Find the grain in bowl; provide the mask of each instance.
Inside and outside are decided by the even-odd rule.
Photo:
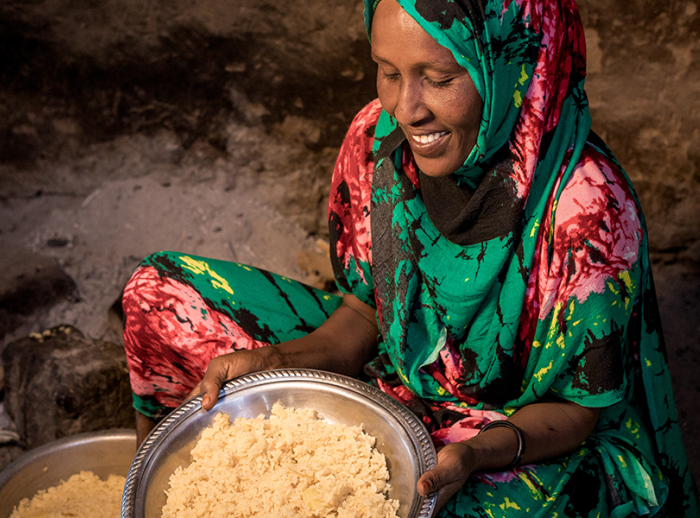
[[[102,480],[96,475],[89,471],[81,471],[59,484],[40,491],[31,499],[27,498],[23,499],[13,511],[9,518],[63,518],[68,517],[91,518],[118,518],[120,514],[120,505],[126,477],[117,475],[110,475],[106,480]]]
[[[362,427],[331,423],[321,420],[314,410],[288,408],[278,403],[273,406],[270,417],[236,418],[232,424],[229,415],[218,413],[214,418],[212,425],[204,429],[191,453],[192,461],[188,466],[178,468],[171,476],[162,518],[285,516],[355,518],[396,518],[399,501],[387,498],[389,474],[384,456],[375,447],[375,438],[365,433]]]

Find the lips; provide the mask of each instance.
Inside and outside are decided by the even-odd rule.
[[[419,134],[408,132],[408,139],[411,149],[417,154],[425,157],[429,157],[434,154],[441,152],[443,145],[445,145],[450,133],[449,131],[435,131],[437,132],[423,133]]]
[[[444,131],[442,132],[436,132],[427,134],[419,135],[411,135],[411,138],[417,143],[423,145],[428,144],[433,142],[439,138],[447,134],[449,132]]]

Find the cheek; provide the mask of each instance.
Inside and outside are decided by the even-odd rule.
[[[452,105],[455,109],[445,111],[446,117],[453,126],[461,132],[468,136],[472,146],[474,144],[480,128],[483,108],[479,98],[477,99],[463,99],[459,102]]]

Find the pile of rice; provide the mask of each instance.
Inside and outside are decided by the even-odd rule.
[[[125,482],[125,476],[110,475],[105,482],[90,471],[82,471],[73,475],[67,481],[63,481],[57,486],[39,491],[31,500],[27,498],[23,499],[13,511],[9,518],[64,518],[68,516],[83,518],[118,518],[120,514],[121,500]]]
[[[320,419],[315,411],[286,408],[278,403],[273,406],[270,418],[258,417],[253,419],[237,418],[232,426],[228,415],[221,413],[216,415],[212,425],[205,430],[191,453],[193,460],[189,466],[178,469],[172,474],[162,517],[167,518],[279,516],[357,518],[394,518],[400,502],[387,498],[389,474],[384,456],[374,448],[375,439],[362,431],[361,427],[329,423]]]

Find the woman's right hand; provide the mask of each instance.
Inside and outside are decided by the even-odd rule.
[[[239,376],[254,372],[273,369],[281,366],[280,354],[276,346],[270,345],[252,350],[240,350],[217,357],[211,360],[202,379],[193,389],[187,397],[189,399],[201,393],[202,397],[202,409],[211,410],[218,399],[219,392],[224,383]]]
[[[376,323],[375,310],[352,295],[344,295],[342,305],[317,329],[305,336],[275,345],[270,345],[251,350],[241,350],[217,357],[210,361],[203,378],[188,395],[188,399],[202,393],[202,408],[209,411],[217,401],[220,388],[226,381],[249,373],[280,368],[308,368],[325,370],[351,376],[357,376],[366,362],[376,355],[376,342],[379,331]]]

